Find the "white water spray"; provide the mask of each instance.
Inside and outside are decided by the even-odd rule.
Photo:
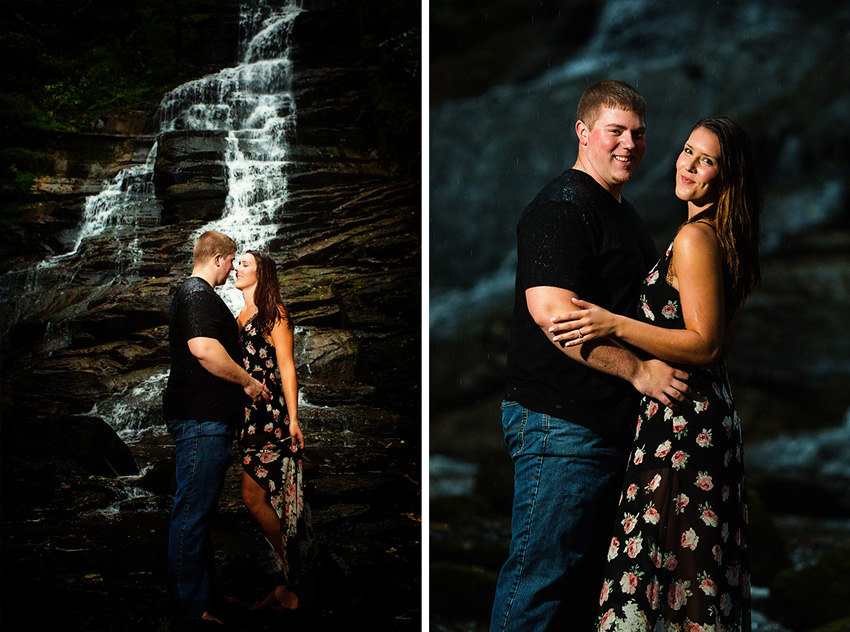
[[[234,238],[242,251],[263,248],[277,235],[281,224],[275,221],[287,199],[287,146],[293,135],[295,122],[295,103],[292,92],[292,67],[290,57],[292,24],[301,10],[294,2],[280,7],[259,6],[243,7],[240,21],[242,37],[242,59],[239,65],[181,86],[167,95],[159,106],[163,130],[185,129],[228,131],[225,160],[228,177],[228,192],[222,217],[200,229],[193,239],[205,230],[216,229]],[[238,311],[242,303],[241,293],[233,287],[231,280],[220,292],[232,311]]]

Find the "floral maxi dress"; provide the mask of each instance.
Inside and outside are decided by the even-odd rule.
[[[675,411],[645,397],[641,400],[633,449],[630,455],[599,601],[598,630],[617,632],[672,630],[684,632],[750,632],[750,590],[747,548],[747,515],[740,420],[733,403],[724,363],[714,367],[683,367],[690,375],[689,383],[698,393],[692,406]],[[643,282],[638,319],[666,328],[684,329],[678,293],[666,280],[673,244]]]
[[[271,401],[262,400],[245,408],[245,419],[239,433],[239,443],[244,471],[263,488],[267,491],[269,501],[280,519],[285,555],[281,558],[273,547],[278,570],[277,585],[296,587],[301,579],[303,550],[308,541],[310,525],[309,508],[303,499],[302,454],[300,449],[296,452],[290,451],[291,439],[286,408],[274,346],[265,340],[251,320],[241,329],[239,338],[243,354],[243,366],[249,374],[267,387],[272,396]]]

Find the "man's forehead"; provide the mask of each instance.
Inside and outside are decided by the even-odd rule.
[[[624,110],[619,108],[601,107],[599,110],[596,123],[609,127],[634,128],[644,128],[645,124],[644,117],[637,113],[632,111]]]

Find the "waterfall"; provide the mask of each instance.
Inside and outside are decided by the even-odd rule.
[[[72,245],[69,251],[46,258],[35,265],[9,271],[0,277],[0,292],[6,297],[13,297],[0,313],[2,320],[0,332],[5,333],[10,327],[43,308],[40,297],[44,293],[59,294],[71,283],[79,270],[84,256],[81,251],[87,239],[107,234],[117,246],[112,259],[115,265],[113,277],[98,289],[103,289],[137,266],[141,258],[141,249],[139,243],[139,228],[159,224],[161,208],[155,196],[153,178],[157,147],[155,143],[143,163],[122,169],[111,181],[105,181],[100,192],[86,198],[81,221],[70,241]]]
[[[295,120],[295,104],[292,92],[292,70],[289,55],[293,22],[301,10],[293,1],[279,8],[262,5],[243,6],[240,19],[241,63],[237,66],[183,85],[165,96],[159,108],[162,131],[182,129],[228,131],[225,160],[227,172],[228,192],[222,217],[199,230],[192,238],[209,229],[219,230],[234,238],[242,251],[263,248],[278,232],[280,225],[274,221],[287,199],[287,144],[293,136]],[[238,311],[242,303],[241,293],[235,289],[232,278],[220,291],[231,310]]]
[[[153,176],[157,150],[156,142],[150,151],[144,164],[130,167],[120,171],[111,182],[105,184],[101,192],[86,199],[83,218],[73,249],[63,257],[76,254],[85,239],[112,230],[119,230],[126,227],[131,229],[135,233],[142,223],[156,224],[159,220],[161,210],[155,196],[153,181]]]

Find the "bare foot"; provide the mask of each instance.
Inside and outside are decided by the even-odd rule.
[[[226,626],[223,622],[214,615],[206,611],[205,610],[200,618],[205,621],[209,621],[217,623],[223,626]]]
[[[252,605],[250,608],[253,611],[265,610],[270,608],[279,611],[287,611],[296,610],[299,604],[299,600],[297,595],[289,590],[286,586],[278,586],[264,599]]]

